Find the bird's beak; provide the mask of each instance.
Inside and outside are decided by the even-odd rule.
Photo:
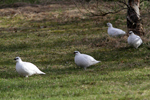
[[[16,60],[16,58],[13,59]]]

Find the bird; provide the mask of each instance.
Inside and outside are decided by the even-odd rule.
[[[140,37],[140,36],[134,34],[133,31],[129,31],[129,36],[127,40],[129,45],[130,45],[136,48],[137,49],[142,43],[143,42],[141,38]]]
[[[78,51],[74,51],[75,56],[74,59],[76,65],[82,67],[86,70],[86,68],[90,66],[98,63],[102,61],[98,61],[96,60],[91,56],[86,54],[82,54]]]
[[[126,33],[126,32],[120,29],[116,28],[113,27],[111,23],[107,23],[108,28],[107,33],[108,31],[109,36],[115,37],[125,35]]]
[[[45,73],[41,71],[37,68],[38,67],[33,64],[29,62],[26,62],[22,61],[20,57],[17,57],[13,59],[16,61],[16,70],[18,73],[19,74],[26,77],[36,74],[45,74]]]

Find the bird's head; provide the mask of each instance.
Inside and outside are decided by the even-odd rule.
[[[74,51],[75,56],[76,55],[81,53],[78,51]]]
[[[20,57],[17,57],[13,59],[18,62],[19,61],[21,61],[21,58]]]
[[[111,23],[107,23],[108,28],[109,27],[112,27],[112,24]]]
[[[133,31],[129,31],[129,35],[133,34]]]

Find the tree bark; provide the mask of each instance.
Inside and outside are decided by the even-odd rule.
[[[128,0],[128,4],[127,17],[127,24],[128,32],[131,31],[132,31],[136,34],[141,36],[145,34],[141,23],[140,11],[139,10],[140,4],[140,0]]]

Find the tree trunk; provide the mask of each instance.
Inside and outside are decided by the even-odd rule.
[[[132,31],[136,34],[141,36],[145,34],[141,23],[140,12],[139,10],[140,0],[128,0],[128,4],[127,17],[127,24],[128,32],[131,31]]]

